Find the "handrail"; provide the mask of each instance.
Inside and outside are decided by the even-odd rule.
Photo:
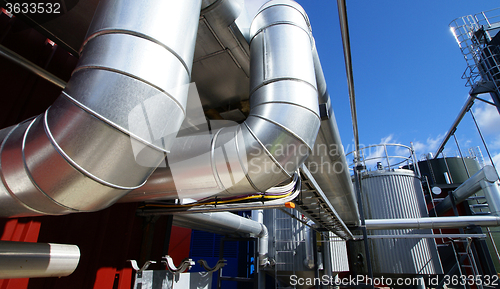
[[[376,160],[382,160],[378,163],[383,163],[383,169],[389,170],[397,168],[400,168],[400,165],[406,162],[407,167],[409,168],[415,163],[414,152],[412,147],[400,144],[391,143],[387,144],[380,144],[370,145],[359,149],[359,162],[363,164],[364,168],[367,169],[367,165],[366,164]],[[394,147],[394,149],[402,148],[408,150],[409,156],[402,155],[390,154],[389,153],[388,147]],[[382,152],[376,150],[374,157],[372,152],[366,158],[365,151],[372,148],[377,148],[382,146],[383,150]],[[357,165],[356,160],[355,160],[348,166],[351,168]],[[353,150],[345,155],[347,156],[355,152]],[[418,174],[414,165],[413,171]],[[393,161],[396,159],[403,159],[400,161]]]

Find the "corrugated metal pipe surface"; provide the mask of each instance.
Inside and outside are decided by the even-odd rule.
[[[183,120],[201,6],[201,0],[169,1],[161,0],[147,1],[139,5],[133,0],[105,0],[100,2],[81,51],[81,58],[67,86],[55,103],[44,113],[37,117],[0,131],[1,152],[0,216],[15,217],[45,214],[55,215],[81,211],[94,211],[107,207],[131,190],[140,187],[163,159],[165,154],[170,148],[175,135]]]
[[[173,225],[225,235],[244,234],[250,234],[255,237],[259,238],[259,264],[262,266],[268,264],[268,241],[269,239],[268,230],[266,226],[260,222],[245,218],[229,212],[218,212],[214,213],[182,214],[174,216]]]
[[[164,189],[165,199],[190,198],[199,198],[216,195],[224,197],[256,192],[263,192],[280,183],[288,180],[309,155],[315,142],[320,124],[318,96],[312,51],[313,43],[309,21],[302,7],[293,1],[271,1],[264,5],[255,16],[251,26],[251,43],[250,112],[248,118],[241,124],[214,130],[210,133],[177,138],[168,157],[169,173],[159,170],[164,176],[154,180],[165,180]],[[135,191],[124,199],[128,201],[135,201],[137,197],[143,200],[145,195],[151,191],[147,183],[143,188]],[[169,179],[175,182],[175,193],[169,192],[172,188]],[[158,183],[153,184],[158,188]]]
[[[17,242],[5,241],[0,241],[0,279],[22,278],[45,277],[61,277],[70,275],[76,268],[79,262],[80,256],[80,249],[75,245],[40,243]]]

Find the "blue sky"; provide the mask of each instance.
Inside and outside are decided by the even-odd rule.
[[[428,152],[434,152],[465,102],[469,90],[461,76],[467,66],[448,25],[455,18],[499,7],[500,2],[491,0],[483,1],[422,0],[414,1],[379,0],[375,1],[361,0],[347,0],[347,9],[350,33],[360,141],[362,145],[377,144],[383,142],[409,144],[413,142],[417,151],[417,158]],[[331,97],[345,150],[350,152],[353,147],[352,127],[342,46],[336,1],[314,0],[298,0],[309,16]],[[477,101],[473,108],[491,150],[500,166],[500,118],[497,110]],[[473,146],[480,146],[484,156],[487,157],[471,117],[468,113],[458,128],[456,135],[463,150]],[[444,150],[452,155],[457,149],[452,138]],[[489,99],[489,94],[482,97]]]

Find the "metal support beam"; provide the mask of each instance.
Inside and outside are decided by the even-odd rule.
[[[464,105],[460,111],[457,117],[448,131],[445,137],[439,146],[435,154],[434,153],[434,158],[437,158],[442,151],[443,151],[444,147],[450,138],[455,132],[457,128],[457,127],[463,118],[464,116],[470,109],[474,103],[474,98],[470,94]]]
[[[403,235],[368,235],[368,239],[419,239],[426,238],[430,239],[449,238],[453,238],[451,239],[457,238],[462,239],[471,238],[475,238],[484,239],[487,237],[486,234],[407,234]],[[362,239],[364,237],[361,235],[354,236],[358,239]]]
[[[54,84],[62,89],[64,89],[67,83],[63,80],[54,75],[40,67],[18,54],[9,49],[2,45],[0,45],[0,55],[24,68],[37,75]]]
[[[349,32],[347,15],[346,2],[345,0],[337,0],[339,19],[342,39],[344,55],[346,72],[347,80],[348,84],[349,96],[353,129],[354,140],[355,144],[355,152],[359,151],[359,140],[357,120],[357,114],[355,96],[353,74],[351,54]]]

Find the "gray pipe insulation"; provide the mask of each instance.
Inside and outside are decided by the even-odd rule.
[[[159,180],[175,181],[175,193],[171,184],[165,182],[163,192],[165,199],[192,198],[196,199],[216,195],[222,197],[258,192],[264,192],[270,188],[290,179],[292,175],[311,153],[320,125],[317,84],[313,57],[314,43],[309,22],[304,10],[295,1],[270,1],[262,6],[252,22],[250,50],[251,55],[250,98],[251,109],[248,117],[243,124],[222,128],[209,133],[177,138],[167,158],[169,168],[157,170],[163,177],[156,178],[153,173],[154,184],[148,184],[134,191],[121,200],[130,202],[147,199],[149,194],[158,199]]]
[[[155,0],[136,5],[135,1],[106,0],[100,2],[81,51],[81,58],[67,86],[55,103],[44,113],[35,118],[0,131],[0,166],[1,170],[0,199],[0,217],[15,217],[41,215],[56,215],[82,211],[95,211],[105,208],[132,190],[142,186],[170,149],[175,135],[183,120],[201,6],[201,0],[173,1]]]
[[[80,249],[75,245],[56,244],[46,243],[39,243],[0,241],[0,279],[22,278],[45,277],[61,277],[70,275],[76,268],[79,262],[80,256]]]
[[[313,56],[320,105],[324,105],[327,118],[322,118],[321,124],[314,147],[313,152],[306,161],[306,165],[318,184],[320,185],[328,200],[334,207],[341,218],[347,225],[359,225],[360,220],[356,197],[347,162],[339,131],[334,113],[318,53],[314,45]]]

